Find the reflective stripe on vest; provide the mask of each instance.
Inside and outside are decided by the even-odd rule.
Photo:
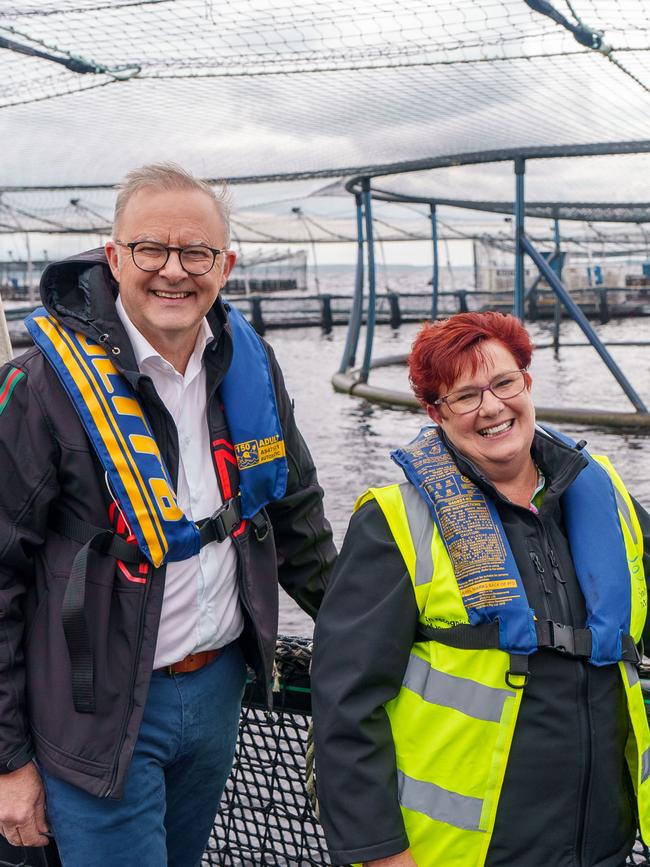
[[[401,805],[405,808],[423,814],[436,821],[448,823],[467,830],[479,830],[480,819],[483,804],[481,800],[451,792],[433,784],[412,778],[398,770],[398,790]]]
[[[419,867],[482,867],[486,860],[523,690],[510,690],[504,681],[510,657],[501,650],[463,650],[433,642],[418,642],[413,646],[400,694],[386,705],[395,743],[399,798],[411,849]],[[469,622],[446,548],[422,498],[410,483],[369,490],[358,500],[357,507],[374,498],[380,506],[411,577],[422,625],[444,628]],[[639,679],[634,665],[620,662],[620,668],[625,689],[631,726],[626,755],[637,798],[642,837],[647,840],[650,832],[650,737]],[[612,480],[627,554],[631,586],[630,633],[638,640],[644,623],[647,604],[642,562],[642,535],[630,496],[606,459],[597,458]],[[427,737],[423,748],[423,735],[435,731],[435,737]]]
[[[415,654],[411,654],[403,681],[403,686],[416,694],[425,701],[457,710],[466,715],[474,718],[492,722],[500,722],[506,698],[515,696],[514,690],[493,688],[473,681],[444,673],[431,668],[427,661]]]
[[[650,841],[650,735],[644,701],[637,669],[630,662],[621,662],[619,665],[625,690],[630,721],[630,731],[626,748],[626,756],[637,801],[637,809],[641,834],[646,846]]]
[[[411,535],[417,554],[415,572],[413,579],[416,586],[426,584],[431,581],[433,572],[432,545],[434,525],[427,510],[418,508],[416,501],[422,499],[412,485],[405,485],[400,489],[406,509],[407,518]]]

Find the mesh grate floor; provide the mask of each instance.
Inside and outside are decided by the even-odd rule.
[[[203,860],[203,865],[223,865],[229,867],[244,865],[266,865],[274,867],[288,867],[294,865],[330,865],[322,832],[307,798],[304,779],[305,769],[304,746],[308,723],[307,716],[282,713],[268,715],[262,711],[249,709],[243,716],[237,759],[222,802],[223,806],[214,828],[214,832]]]
[[[247,694],[241,720],[238,746],[234,766],[223,797],[221,810],[202,864],[224,867],[326,867],[333,864],[327,853],[324,836],[308,798],[305,779],[307,733],[310,720],[309,667],[311,644],[305,639],[282,637],[279,642],[277,662],[281,688],[274,698],[274,712],[264,710],[263,697],[250,688]],[[650,867],[650,851],[638,840],[626,864]]]
[[[330,865],[323,834],[307,796],[305,777],[307,733],[310,721],[309,664],[311,653],[310,641],[298,638],[282,638],[278,644],[276,663],[280,689],[274,696],[274,709],[272,713],[265,711],[263,698],[252,685],[247,692],[241,719],[238,744],[233,770],[228,781],[212,837],[203,859],[203,865],[285,867]]]

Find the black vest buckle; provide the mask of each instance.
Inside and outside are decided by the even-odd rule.
[[[550,637],[550,646],[559,653],[563,653],[572,656],[576,656],[576,651],[574,631],[573,627],[561,624],[553,621],[549,621]]]
[[[262,510],[251,518],[251,524],[253,525],[255,537],[259,543],[265,540],[269,534],[270,530],[270,523],[264,510]]]
[[[198,523],[200,535],[201,548],[210,543],[216,541],[220,543],[229,537],[241,522],[241,515],[238,498],[231,498],[225,502],[208,518]]]

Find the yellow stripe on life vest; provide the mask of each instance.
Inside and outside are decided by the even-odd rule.
[[[139,519],[143,534],[146,538],[154,565],[159,566],[163,561],[168,549],[166,538],[159,520],[156,507],[121,432],[113,420],[111,411],[103,394],[93,386],[93,374],[83,357],[65,332],[52,320],[46,317],[38,317],[37,323],[52,342],[77,386],[104,442]]]

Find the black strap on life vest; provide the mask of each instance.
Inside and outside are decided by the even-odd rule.
[[[126,563],[138,564],[144,562],[144,558],[137,544],[127,541],[112,530],[97,527],[78,518],[66,510],[56,507],[50,512],[49,527],[56,532],[82,545],[73,562],[62,605],[62,615],[63,627],[70,658],[72,681],[72,695],[75,708],[79,713],[94,713],[96,708],[94,684],[94,659],[93,646],[85,610],[85,596],[88,559],[90,551],[109,556]],[[198,522],[201,549],[212,542],[222,542],[234,532],[242,521],[238,497],[227,501],[208,518]]]
[[[475,625],[461,624],[447,628],[434,628],[419,624],[415,641],[433,640],[443,644],[461,649],[499,649],[499,625],[497,621]],[[590,629],[568,626],[552,621],[535,620],[538,647],[552,649],[559,653],[578,658],[590,658],[592,650],[592,634]],[[625,633],[622,637],[622,660],[639,664],[641,656],[632,636]]]
[[[94,670],[94,657],[88,624],[85,612],[85,595],[88,558],[91,550],[130,563],[141,563],[142,556],[138,548],[110,530],[99,528],[77,518],[68,511],[54,509],[50,514],[49,527],[64,536],[78,542],[82,547],[74,558],[62,605],[62,615],[63,627],[70,658],[72,681],[72,693],[75,709],[81,713],[95,713]]]

